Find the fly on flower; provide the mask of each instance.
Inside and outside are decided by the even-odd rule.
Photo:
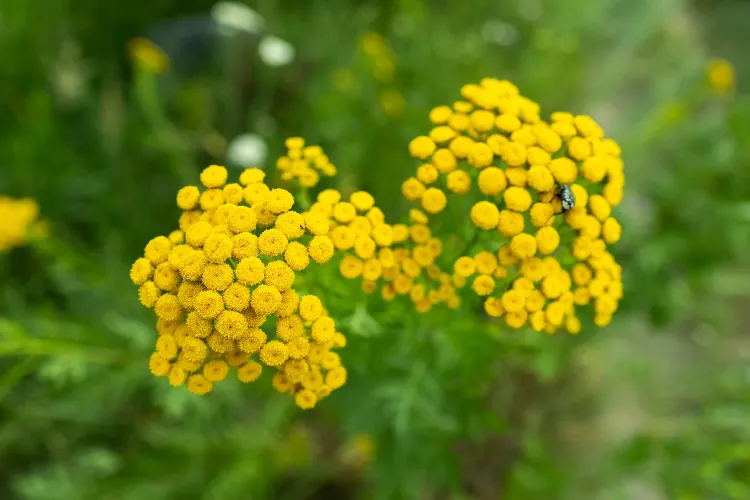
[[[575,207],[575,197],[570,187],[566,184],[560,184],[558,190],[557,195],[561,201],[561,213],[567,212]]]
[[[555,196],[560,199],[561,204],[561,208],[559,212],[555,212],[550,218],[547,222],[547,224],[557,215],[563,214],[568,212],[574,208],[576,200],[574,194],[571,189],[569,185],[561,183],[558,186],[555,193]]]

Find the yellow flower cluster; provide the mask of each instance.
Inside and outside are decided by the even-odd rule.
[[[372,293],[382,284],[380,291],[384,300],[391,300],[400,295],[408,295],[419,311],[426,312],[435,304],[444,301],[453,307],[458,306],[458,299],[451,284],[451,275],[442,272],[435,262],[442,252],[442,242],[431,235],[425,216],[417,210],[412,212],[412,225],[399,224],[393,225],[387,224],[383,213],[375,204],[373,196],[364,191],[353,192],[346,201],[338,190],[328,189],[320,192],[310,211],[326,217],[331,227],[330,236],[337,251],[343,256],[339,264],[340,273],[347,279],[361,278],[364,292]]]
[[[486,298],[485,309],[492,316],[504,316],[509,327],[518,328],[528,323],[533,329],[553,332],[563,325],[573,334],[581,328],[573,307],[593,303],[596,324],[601,326],[609,323],[622,295],[621,269],[606,248],[620,239],[621,227],[611,212],[622,200],[624,183],[623,164],[618,143],[605,137],[602,129],[591,117],[563,112],[553,113],[549,122],[541,118],[539,105],[520,94],[517,87],[510,82],[487,78],[478,84],[468,84],[461,89],[462,101],[434,108],[429,117],[434,126],[428,135],[416,137],[409,144],[409,154],[420,161],[415,174],[402,184],[402,193],[407,200],[417,203],[431,217],[449,209],[449,196],[471,196],[478,200],[467,214],[484,244],[500,250],[496,253],[485,251],[455,261],[454,283],[460,284],[478,272],[472,283],[473,292]],[[563,207],[561,198],[566,192],[572,194],[574,206]],[[503,291],[497,281],[508,285]],[[555,216],[565,213],[562,221]]]
[[[30,235],[35,229],[40,227],[37,219],[39,212],[39,207],[35,200],[28,198],[20,199],[4,196],[0,196],[0,252],[5,252],[10,250],[15,247],[20,246],[26,243]]]
[[[325,154],[319,145],[305,146],[304,139],[297,137],[287,138],[285,142],[287,150],[287,154],[279,158],[276,164],[277,168],[281,173],[281,178],[286,181],[295,179],[299,182],[301,186],[309,188],[317,185],[320,179],[320,174],[329,177],[335,176],[337,172],[336,168]]]
[[[264,173],[257,169],[247,169],[241,174],[239,183],[227,183],[227,170],[214,164],[201,172],[200,181],[206,189],[190,186],[179,189],[176,205],[183,210],[177,231],[153,239],[146,245],[144,255],[133,264],[129,277],[138,286],[141,304],[155,310],[159,335],[149,366],[154,376],[167,377],[173,386],[185,384],[190,392],[202,395],[211,391],[214,383],[224,380],[231,367],[236,367],[238,380],[248,383],[259,378],[263,365],[277,369],[272,383],[276,389],[293,395],[298,406],[307,409],[345,383],[347,374],[333,348],[345,346],[346,339],[336,328],[319,298],[313,295],[301,296],[293,287],[296,272],[303,271],[312,260],[321,265],[332,258],[334,250],[325,218],[293,211],[294,197],[286,190],[269,188],[264,182]],[[276,336],[270,340],[262,325],[270,325]]]

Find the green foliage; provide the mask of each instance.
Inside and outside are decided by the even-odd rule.
[[[210,1],[125,3],[4,1],[0,29],[0,193],[36,198],[53,231],[50,237],[0,257],[0,497],[35,500],[111,498],[327,498],[337,495],[367,498],[634,498],[729,499],[750,497],[746,327],[750,237],[750,101],[745,93],[750,66],[743,66],[746,6],[738,1],[690,3],[676,0],[545,0],[517,2],[313,2],[296,5],[261,0],[252,6],[265,17],[267,29],[296,46],[296,60],[281,68],[266,67],[257,54],[258,35],[200,38],[195,52],[182,46],[171,22],[176,16],[209,13]],[[628,186],[619,214],[624,230],[617,256],[624,268],[625,298],[612,326],[602,331],[585,330],[577,337],[511,332],[494,323],[440,309],[419,316],[403,302],[384,303],[335,278],[333,269],[316,281],[349,341],[342,355],[349,370],[348,384],[311,412],[300,412],[264,380],[248,386],[229,381],[202,399],[167,386],[147,372],[154,337],[152,316],[140,306],[126,272],[149,238],[173,228],[177,215],[173,193],[209,163],[230,163],[221,142],[249,131],[266,139],[271,159],[279,155],[285,136],[300,135],[322,145],[339,169],[337,188],[369,190],[392,221],[405,216],[398,185],[412,166],[405,150],[409,139],[425,131],[430,108],[455,100],[460,85],[487,76],[509,78],[547,111],[565,109],[592,114],[623,147]],[[172,52],[173,71],[158,78],[134,72],[126,56],[127,41],[153,27],[153,38],[197,56]],[[393,80],[378,80],[357,41],[368,30],[383,33],[396,56]],[[704,72],[707,58],[724,57],[736,63],[737,91],[720,97],[706,87]],[[363,432],[375,438],[374,460],[362,468],[343,452],[350,437]],[[403,97],[403,109],[387,113],[380,101],[386,93]]]

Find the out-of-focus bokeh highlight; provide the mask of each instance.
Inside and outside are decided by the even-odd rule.
[[[115,499],[327,499],[331,498],[747,500],[750,496],[750,171],[750,66],[746,54],[750,3],[740,0],[533,0],[445,2],[419,0],[299,2],[135,1],[107,3],[4,0],[0,19],[0,367],[0,497],[30,500]],[[407,216],[400,184],[414,172],[408,141],[430,130],[429,110],[458,100],[461,86],[488,76],[512,81],[547,113],[561,109],[592,116],[621,147],[627,180],[623,202],[614,211],[624,230],[614,253],[623,270],[624,296],[612,325],[571,335],[516,335],[497,325],[453,320],[450,314],[426,320],[394,303],[371,302],[365,294],[345,294],[333,304],[346,337],[347,384],[308,413],[265,384],[250,387],[232,380],[202,398],[155,380],[146,368],[154,340],[154,318],[139,303],[127,273],[153,235],[169,233],[177,219],[176,190],[193,183],[208,164],[226,165],[232,178],[253,166],[276,178],[275,159],[285,153],[284,138],[297,135],[322,146],[337,170],[336,177],[321,177],[320,186],[371,192],[390,221]]]

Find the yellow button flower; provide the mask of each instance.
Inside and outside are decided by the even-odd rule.
[[[578,131],[580,136],[586,137],[603,138],[604,133],[600,126],[589,116],[583,115],[578,115],[573,119],[573,123]]]
[[[494,158],[494,154],[491,148],[486,143],[480,142],[475,142],[470,148],[468,155],[468,160],[470,164],[477,168],[484,168],[492,164]]]
[[[591,212],[598,220],[603,222],[608,219],[611,213],[611,207],[607,201],[603,196],[596,194],[590,196],[588,205]]]
[[[206,288],[210,290],[223,291],[234,281],[235,274],[230,265],[222,263],[223,264],[208,264],[204,270],[201,279]]]
[[[549,303],[545,310],[545,316],[548,323],[553,326],[557,327],[561,326],[564,320],[565,309],[563,304],[558,301]]]
[[[305,233],[305,223],[302,215],[294,211],[289,211],[280,215],[275,222],[275,228],[281,231],[289,239],[296,239],[302,237]]]
[[[530,258],[522,261],[520,269],[521,275],[533,282],[538,282],[546,276],[548,272],[547,267],[540,258]]]
[[[292,242],[287,247],[284,253],[284,259],[291,269],[295,271],[303,271],[309,264],[309,257],[307,247],[297,242]]]
[[[415,201],[421,199],[426,189],[424,185],[419,181],[415,178],[411,177],[405,181],[402,185],[402,193],[405,198],[410,201]]]
[[[513,167],[518,167],[525,164],[527,157],[527,151],[524,146],[515,142],[510,142],[504,146],[501,156],[504,162]]]
[[[543,149],[539,147],[533,146],[535,147],[529,147],[527,151],[527,160],[529,165],[534,166],[547,166],[551,161],[551,157],[549,153]]]
[[[335,323],[329,316],[321,316],[313,322],[310,334],[314,342],[323,343],[330,341],[333,337],[335,333]]]
[[[262,365],[254,361],[250,361],[238,368],[237,376],[239,381],[245,383],[249,383],[253,382],[259,378],[262,372]]]
[[[524,306],[526,310],[530,313],[534,313],[538,311],[541,311],[545,304],[546,300],[545,295],[540,291],[535,289],[530,291],[525,297],[525,302]]]
[[[549,169],[557,182],[563,184],[570,184],[576,181],[578,169],[575,163],[571,160],[569,158],[561,157],[552,160],[549,165]]]
[[[206,212],[210,212],[215,210],[219,208],[225,202],[222,189],[208,189],[202,193],[199,201],[201,209]]]
[[[211,165],[202,171],[200,175],[201,184],[208,188],[217,188],[222,187],[226,183],[228,174],[226,168],[216,165]]]
[[[453,192],[460,195],[465,195],[471,190],[471,178],[468,173],[462,170],[456,170],[447,175],[446,183],[447,187]]]
[[[180,209],[187,211],[192,210],[197,206],[200,196],[200,190],[195,186],[185,186],[178,191],[176,199],[177,205]]]
[[[512,114],[506,113],[498,115],[495,121],[495,126],[501,131],[509,134],[521,127],[521,122],[518,117]]]
[[[423,160],[427,158],[435,151],[436,147],[435,142],[430,137],[420,136],[411,141],[409,145],[409,152],[411,156]]]
[[[262,232],[258,240],[258,245],[261,253],[268,256],[277,256],[282,254],[286,249],[288,242],[286,235],[278,229],[268,229]]]
[[[150,260],[146,258],[138,258],[131,267],[130,276],[131,281],[136,285],[141,285],[151,278],[154,269]]]
[[[224,305],[222,297],[219,293],[213,290],[208,290],[201,292],[195,297],[194,305],[194,309],[203,319],[215,319],[224,309]]]
[[[590,281],[592,277],[592,271],[587,265],[582,263],[578,263],[573,266],[572,273],[572,278],[576,285],[581,286],[587,285]]]
[[[502,169],[495,167],[487,167],[481,171],[478,177],[478,186],[481,192],[486,195],[492,196],[496,195],[505,190],[507,186],[507,182],[505,174]]]
[[[272,340],[263,345],[263,346],[260,350],[259,355],[260,361],[267,366],[281,366],[286,362],[289,356],[289,348],[283,343],[276,340]]]
[[[144,250],[144,256],[152,262],[152,264],[157,265],[166,261],[171,250],[172,246],[167,237],[163,236],[159,236],[149,241]]]
[[[561,296],[565,289],[565,283],[561,278],[559,273],[555,273],[553,274],[549,274],[542,282],[541,290],[546,297],[552,299],[556,299]]]
[[[484,303],[484,309],[487,314],[491,317],[500,317],[504,312],[502,305],[501,300],[495,297],[488,297]]]
[[[228,309],[236,311],[242,311],[248,307],[250,302],[250,292],[248,287],[236,282],[232,284],[223,292],[222,297],[224,304]]]
[[[197,294],[205,290],[205,287],[199,282],[194,282],[184,281],[179,286],[177,295],[181,305],[187,309],[192,309],[194,306],[194,301]]]
[[[532,201],[531,196],[527,190],[516,186],[512,186],[504,191],[503,198],[508,208],[517,212],[524,212],[530,209]]]
[[[447,204],[447,199],[444,192],[436,188],[427,188],[421,198],[421,203],[424,210],[429,213],[434,214],[438,213],[444,209]]]
[[[247,186],[251,184],[262,183],[264,180],[266,175],[264,171],[257,168],[246,168],[241,174],[239,178],[240,184],[244,186]]]
[[[462,131],[466,131],[471,125],[471,121],[468,115],[464,113],[454,113],[448,120],[448,126],[452,128],[453,130],[461,132]]]
[[[436,127],[430,131],[429,136],[434,142],[438,144],[442,144],[447,142],[457,136],[456,131],[449,126],[442,125]]]
[[[501,299],[502,304],[503,308],[506,312],[518,312],[524,310],[525,303],[526,299],[519,291],[515,290],[507,290],[503,295]]]
[[[528,154],[528,148],[534,146],[537,142],[536,136],[529,126],[530,125],[523,125],[521,128],[513,132],[510,137],[511,141],[518,143],[524,146],[527,150],[527,156]]]
[[[454,154],[456,158],[462,159],[467,158],[472,147],[474,142],[471,138],[464,136],[459,136],[452,140],[449,146],[450,151]]]
[[[232,256],[233,240],[227,236],[222,234],[211,234],[206,239],[203,246],[204,252],[209,262],[214,263],[223,263]]]
[[[223,310],[216,319],[215,327],[217,332],[224,337],[231,340],[237,340],[244,336],[248,331],[248,325],[246,319],[241,313],[235,311]]]
[[[272,286],[266,285],[259,285],[252,293],[251,300],[251,304],[254,311],[261,314],[272,314],[277,310],[281,303],[281,295],[278,289]]]
[[[481,274],[485,274],[490,275],[494,273],[497,267],[497,259],[493,253],[485,251],[477,253],[473,259],[476,265],[476,272]]]
[[[437,180],[439,176],[439,172],[437,168],[432,164],[423,164],[418,167],[416,173],[416,178],[421,182],[425,184],[429,184],[433,183]],[[433,160],[434,162],[435,155],[433,155]]]
[[[552,174],[548,168],[543,166],[535,165],[529,169],[527,178],[529,186],[530,186],[540,192],[548,191],[554,189],[555,180]]]
[[[617,220],[612,217],[607,218],[602,226],[602,236],[604,240],[607,244],[613,244],[618,242],[621,236],[621,226]]]
[[[544,127],[546,128],[537,128],[535,131],[537,138],[537,144],[548,153],[552,154],[560,150],[562,146],[562,138],[553,129]]]
[[[456,274],[465,278],[470,277],[476,270],[476,264],[474,260],[470,257],[466,256],[462,256],[455,262],[454,266],[454,270]]]
[[[348,223],[352,221],[357,215],[357,211],[355,207],[352,203],[346,202],[339,202],[334,205],[332,215],[338,222],[343,223]]]
[[[470,217],[474,225],[484,230],[490,230],[497,227],[500,219],[500,212],[495,204],[485,201],[480,201],[473,206],[470,212]]]
[[[546,226],[539,229],[536,234],[537,250],[543,254],[551,254],[556,250],[560,242],[560,237],[556,229],[550,226]]]
[[[259,258],[255,257],[248,257],[241,260],[236,267],[236,277],[238,282],[244,285],[254,285],[263,281],[265,272],[265,266]]]
[[[291,267],[283,261],[271,261],[265,267],[264,284],[275,287],[278,291],[283,291],[291,288],[295,278],[295,274]]]
[[[508,312],[504,315],[506,323],[510,328],[519,329],[525,325],[528,318],[528,314],[525,310],[521,310],[516,312]]]
[[[157,267],[154,273],[153,281],[161,290],[170,291],[176,289],[179,285],[181,281],[181,278],[179,274],[168,262],[164,262]]]
[[[471,124],[472,127],[479,132],[487,132],[493,129],[495,116],[492,112],[485,110],[477,110],[472,112],[470,116]]]
[[[510,247],[514,255],[520,259],[524,259],[532,257],[537,252],[537,241],[531,234],[522,233],[513,237],[510,244]]]
[[[208,393],[213,389],[213,385],[204,375],[200,374],[193,374],[188,377],[186,384],[187,387],[190,392],[197,395],[204,395]]]
[[[339,269],[342,275],[343,276],[348,279],[353,279],[361,275],[363,264],[361,260],[356,257],[352,256],[345,256],[340,263]]]
[[[448,106],[439,106],[432,109],[429,114],[429,118],[432,123],[438,125],[446,123],[453,113],[452,109]]]
[[[583,138],[579,137],[572,137],[568,143],[568,153],[570,157],[576,160],[581,161],[585,160],[591,156],[592,152],[591,144]]]
[[[502,210],[499,215],[497,230],[505,237],[513,237],[520,233],[524,230],[524,219],[522,214],[508,210]]]
[[[239,184],[235,183],[231,183],[224,186],[222,191],[223,197],[226,202],[232,204],[236,205],[242,202],[244,198],[244,188]]]
[[[495,287],[495,283],[494,279],[490,276],[486,275],[478,275],[474,280],[472,284],[472,289],[477,295],[481,296],[485,296],[490,295],[493,291]]]
[[[393,227],[387,224],[378,224],[373,227],[371,235],[372,238],[378,246],[384,247],[385,246],[390,246],[393,242],[394,238],[393,233]]]
[[[328,236],[314,236],[308,246],[308,253],[313,260],[318,264],[322,264],[330,260],[334,252],[334,244]]]

